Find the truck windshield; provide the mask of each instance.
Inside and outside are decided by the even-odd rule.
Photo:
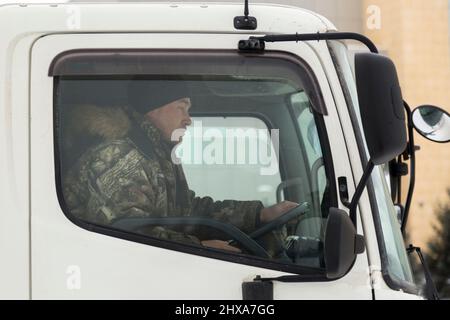
[[[378,242],[382,263],[382,270],[384,278],[388,285],[397,289],[402,289],[409,292],[414,292],[417,290],[414,284],[412,273],[400,228],[385,177],[384,172],[385,165],[375,167],[371,176],[371,180],[368,184],[369,195],[373,212],[374,220],[377,231]],[[349,52],[345,44],[339,41],[329,41],[328,43],[330,50],[344,93],[349,110],[352,117],[353,126],[361,138],[356,134],[362,160],[369,157],[368,149],[364,137],[360,115],[357,93],[354,77],[351,65],[353,58]]]

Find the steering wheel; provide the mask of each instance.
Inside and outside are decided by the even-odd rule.
[[[125,230],[131,232],[137,232],[138,229],[151,226],[166,226],[183,225],[206,226],[219,230],[227,234],[237,242],[241,244],[242,248],[259,257],[265,258],[269,258],[269,255],[263,247],[253,239],[232,224],[222,222],[211,218],[197,217],[134,217],[132,218],[121,218],[114,221],[111,225],[113,227],[120,230]]]
[[[310,210],[308,202],[305,202],[289,210],[282,215],[275,219],[267,223],[263,226],[248,235],[248,237],[252,239],[256,239],[272,231],[285,224],[291,220],[296,218]],[[228,244],[233,244],[235,240],[230,240]]]
[[[254,239],[256,239],[268,233],[282,225],[306,212],[309,210],[309,206],[306,202],[288,211],[279,217],[271,221],[248,235],[233,225],[209,218],[199,217],[149,217],[144,218],[138,217],[117,219],[112,223],[112,227],[123,230],[134,231],[137,229],[149,226],[174,225],[201,225],[211,227],[217,229],[226,233],[234,239],[229,241],[229,243],[240,243],[243,248],[256,256],[264,258],[269,258],[269,255],[265,249]]]

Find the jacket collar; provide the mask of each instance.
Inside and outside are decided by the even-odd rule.
[[[147,140],[147,145],[149,139],[152,151],[162,158],[170,158],[172,150],[174,146],[172,143],[165,141],[162,134],[160,130],[152,124],[152,122],[147,119],[143,116],[133,111],[132,117],[138,128],[135,128],[138,130],[132,130],[130,137],[136,144],[136,139],[140,140],[140,143],[137,143],[142,150],[143,139],[142,139],[144,135]],[[148,147],[145,147],[144,150],[148,150]]]

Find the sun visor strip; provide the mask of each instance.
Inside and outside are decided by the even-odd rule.
[[[74,76],[92,77],[105,76],[148,76],[157,75],[186,77],[193,76],[230,76],[247,78],[251,77],[266,78],[278,78],[282,81],[287,81],[296,87],[306,88],[310,97],[313,109],[320,114],[327,115],[327,110],[323,102],[316,77],[308,65],[299,57],[285,53],[268,51],[261,54],[244,54],[231,50],[227,51],[211,50],[185,50],[125,49],[79,49],[62,52],[54,58],[49,68],[48,75],[69,77]]]

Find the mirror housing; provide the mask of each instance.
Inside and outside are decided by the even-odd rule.
[[[448,113],[444,110],[438,107],[430,105],[423,105],[416,108],[412,113],[412,119],[413,125],[417,132],[421,135],[427,139],[432,141],[441,143],[445,143],[450,141],[450,117]]]
[[[382,164],[391,160],[404,151],[407,143],[406,132],[405,116],[403,100],[395,66],[389,58],[378,54],[370,53],[359,53],[355,55],[355,72],[358,95],[359,105],[364,132],[372,162],[376,165]]]
[[[327,278],[332,279],[340,278],[345,275],[353,264],[356,258],[356,255],[364,252],[365,246],[364,237],[356,233],[356,230],[350,218],[344,210],[331,207],[329,213],[325,230],[324,253]]]

